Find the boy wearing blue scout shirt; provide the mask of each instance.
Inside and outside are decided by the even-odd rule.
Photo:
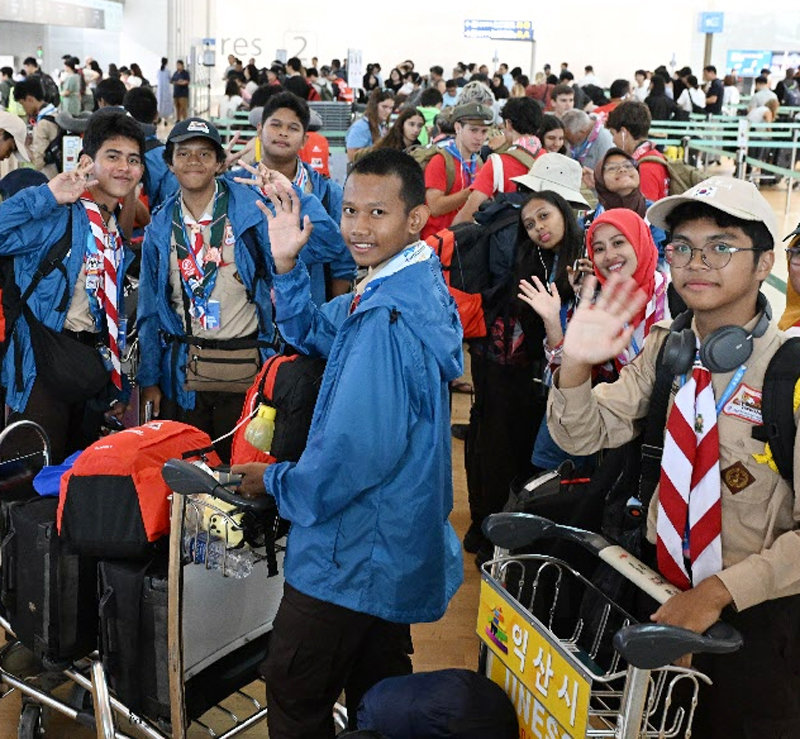
[[[340,296],[318,308],[310,301],[309,276],[297,257],[309,235],[309,221],[301,223],[296,192],[282,187],[270,193],[277,214],[268,213],[277,322],[287,341],[302,351],[328,358],[306,448],[298,463],[248,464],[232,468],[243,475],[241,490],[246,494],[269,494],[275,497],[281,515],[291,521],[285,564],[286,583],[265,666],[269,711],[269,734],[276,739],[333,737],[332,705],[344,688],[352,727],[362,693],[381,678],[410,672],[410,623],[440,619],[463,577],[458,540],[447,519],[452,507],[448,385],[462,370],[462,331],[455,306],[444,283],[439,262],[418,235],[428,216],[422,173],[410,155],[391,149],[369,154],[356,163],[345,185],[341,230],[356,264],[369,270],[354,296]]]
[[[181,186],[154,215],[143,242],[139,305],[141,363],[137,377],[145,404],[152,401],[154,415],[178,419],[207,431],[213,439],[233,429],[241,412],[245,395],[263,359],[283,348],[274,326],[270,286],[268,236],[265,222],[255,203],[260,195],[252,188],[221,176],[226,156],[216,127],[201,118],[189,118],[175,125],[168,138],[163,157]],[[305,195],[303,202],[320,234],[303,257],[319,265],[336,257],[344,246],[337,229],[316,199]],[[217,450],[226,461],[230,454],[229,438],[217,444]]]

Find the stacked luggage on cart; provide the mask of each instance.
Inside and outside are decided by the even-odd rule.
[[[210,718],[217,736],[230,735],[265,718],[264,698],[240,692],[258,678],[258,666],[266,655],[272,623],[282,594],[282,546],[275,540],[282,535],[271,497],[251,504],[229,493],[208,470],[220,464],[206,434],[183,424],[158,421],[104,438],[84,452],[62,479],[60,496],[42,497],[33,490],[30,476],[0,497],[0,624],[6,631],[6,644],[0,651],[0,681],[6,694],[16,688],[24,697],[18,736],[24,739],[43,735],[45,706],[111,737],[123,735],[128,724],[150,737],[184,736],[187,725],[233,694],[240,696],[236,712],[223,706]],[[165,460],[178,457],[171,464],[170,486],[161,477]],[[203,468],[177,460],[192,450]],[[74,682],[70,698],[52,691],[70,681]],[[0,435],[0,444],[20,429],[10,427]],[[248,711],[241,721],[243,700]]]

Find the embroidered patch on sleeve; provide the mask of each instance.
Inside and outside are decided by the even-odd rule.
[[[736,462],[735,464],[721,471],[722,480],[734,496],[755,482],[755,478],[747,469],[742,462]]]
[[[722,411],[725,415],[737,418],[759,426],[762,422],[762,392],[751,388],[742,382],[739,386],[731,398],[725,405]]]

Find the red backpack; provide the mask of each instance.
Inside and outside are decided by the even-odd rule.
[[[274,355],[265,362],[247,393],[237,429],[233,437],[231,457],[232,464],[242,464],[250,462],[272,463],[276,461],[298,461],[305,447],[315,405],[325,367],[324,359],[298,355]],[[270,454],[258,450],[245,439],[246,419],[252,416],[259,404],[270,405],[276,409],[275,426]]]
[[[143,557],[151,551],[152,543],[169,533],[170,525],[168,496],[172,493],[161,476],[162,465],[170,458],[204,458],[211,467],[221,465],[208,434],[192,426],[174,421],[154,421],[100,439],[81,453],[70,470],[61,477],[57,522],[60,536],[70,542],[79,553],[98,557]]]

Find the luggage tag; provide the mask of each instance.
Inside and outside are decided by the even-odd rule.
[[[220,301],[216,300],[209,300],[207,304],[207,309],[204,318],[205,326],[203,327],[207,330],[218,330],[220,327],[221,314]]]

